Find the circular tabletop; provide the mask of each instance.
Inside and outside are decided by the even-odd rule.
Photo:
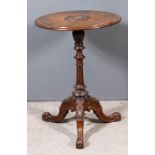
[[[69,11],[53,13],[45,15],[39,18],[35,21],[35,23],[38,27],[46,29],[55,30],[73,31],[80,30],[88,30],[101,28],[113,25],[119,22],[120,22],[121,18],[120,16],[112,13],[106,12],[97,11],[87,10],[81,10],[79,11]]]

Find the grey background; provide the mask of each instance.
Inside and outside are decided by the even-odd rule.
[[[127,0],[63,0],[28,0],[28,60],[27,58],[28,64],[27,69],[28,75],[28,100],[61,100],[70,95],[73,89],[73,85],[75,84],[75,61],[72,57],[76,54],[73,48],[73,41],[71,33],[67,31],[63,32],[45,30],[35,27],[34,20],[38,17],[48,13],[69,10],[98,10],[107,11],[119,14],[122,18],[122,20],[119,24],[103,29],[88,31],[86,31],[85,40],[85,47],[84,54],[86,58],[84,62],[85,79],[87,87],[91,95],[96,96],[99,100],[112,99],[127,99],[128,94],[127,89],[128,91],[128,53],[127,38],[128,28],[127,24],[128,16],[127,14],[128,4]]]

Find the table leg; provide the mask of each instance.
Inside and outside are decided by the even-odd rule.
[[[82,101],[77,100],[76,105],[76,114],[77,128],[77,135],[76,148],[80,149],[84,148],[83,134],[84,124],[84,102]]]
[[[94,114],[99,118],[99,120],[105,123],[116,122],[114,121],[119,121],[121,120],[121,116],[120,113],[116,112],[112,113],[114,114],[108,115],[107,115],[103,112],[102,107],[97,99],[93,97],[90,97],[90,98],[86,100],[85,104],[84,108],[85,106],[85,111],[88,111],[93,110]]]
[[[75,105],[75,100],[74,100],[70,97],[68,98],[64,100],[63,101],[60,107],[58,115],[54,116],[52,115],[48,112],[43,113],[42,118],[43,121],[52,122],[58,123],[62,121],[66,116],[70,109],[72,112],[76,110]]]

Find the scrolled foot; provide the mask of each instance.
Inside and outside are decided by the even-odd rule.
[[[112,122],[119,121],[121,120],[121,114],[117,112],[116,112],[114,113],[110,116],[111,121],[112,120],[114,121]]]
[[[53,122],[58,123],[62,121],[66,116],[69,111],[69,110],[74,111],[75,111],[74,100],[73,101],[71,97],[70,97],[66,99],[62,102],[62,103],[59,110],[59,114],[55,116],[52,115],[48,112],[43,113],[42,116],[42,120],[48,122]]]
[[[48,122],[52,121],[51,120],[52,115],[48,112],[44,112],[42,115],[42,120]]]
[[[107,123],[119,121],[121,120],[121,116],[120,113],[116,112],[111,115],[108,115],[104,114],[103,110],[101,109],[93,109],[93,111],[99,119],[101,121],[105,123]]]
[[[76,148],[79,149],[83,149],[84,148],[84,144],[83,139],[79,139],[81,138],[77,139],[76,144]]]
[[[42,120],[47,122],[51,122],[58,123],[62,121],[64,119],[68,112],[62,113],[60,113],[56,116],[51,115],[49,112],[46,112],[42,114]]]
[[[121,120],[121,116],[120,113],[116,112],[111,115],[107,115],[103,112],[102,107],[99,102],[96,98],[90,97],[85,104],[85,108],[86,106],[85,110],[88,111],[93,110],[94,114],[99,118],[99,120],[105,123],[107,123],[119,121]]]

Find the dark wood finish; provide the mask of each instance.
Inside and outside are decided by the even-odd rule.
[[[52,115],[48,112],[43,113],[42,118],[45,121],[58,123],[62,121],[65,117],[69,111],[74,112],[76,112],[77,130],[77,135],[76,148],[80,148],[78,149],[84,148],[83,129],[84,131],[84,119],[85,111],[89,111],[92,110],[101,122],[106,123],[114,122],[116,121],[120,121],[121,119],[121,115],[117,112],[116,112],[109,116],[105,114],[104,113],[101,106],[99,102],[96,98],[90,96],[88,92],[84,83],[83,64],[83,60],[85,57],[83,54],[84,47],[83,43],[84,37],[84,30],[88,30],[102,28],[104,27],[113,25],[117,23],[121,20],[121,17],[115,14],[107,12],[95,11],[86,10],[83,10],[79,11],[70,11],[54,13],[43,16],[39,18],[35,21],[35,23],[38,27],[53,30],[64,30],[73,31],[73,36],[75,43],[74,49],[76,50],[76,53],[75,57],[76,61],[76,83],[74,87],[74,91],[72,92],[72,96],[67,98],[63,100],[59,110],[59,114],[56,116]]]
[[[82,31],[73,31],[73,37],[75,41],[75,45],[74,48],[76,51],[75,60],[76,58],[76,68],[77,72],[76,77],[76,83],[74,87],[75,89],[73,92],[71,97],[69,97],[63,101],[60,107],[59,114],[56,116],[51,115],[50,113],[46,112],[42,115],[42,119],[45,121],[49,122],[53,122],[57,123],[62,121],[70,110],[72,112],[76,111],[77,131],[77,135],[76,148],[80,148],[78,149],[84,148],[83,132],[84,126],[84,112],[92,110],[101,122],[108,123],[112,122],[119,121],[121,120],[121,116],[120,114],[116,112],[109,116],[105,114],[104,113],[101,106],[99,102],[96,98],[92,97],[88,94],[88,92],[84,83],[83,66],[83,60],[85,57],[83,54],[84,45],[83,44],[84,35],[84,31],[80,30]]]
[[[81,30],[88,30],[100,28],[113,25],[117,23],[121,20],[121,17],[115,14],[107,12],[96,11],[86,10],[83,10],[79,11],[69,11],[53,13],[43,16],[37,19],[35,22],[37,26],[42,28],[54,30],[66,30],[70,31]]]

